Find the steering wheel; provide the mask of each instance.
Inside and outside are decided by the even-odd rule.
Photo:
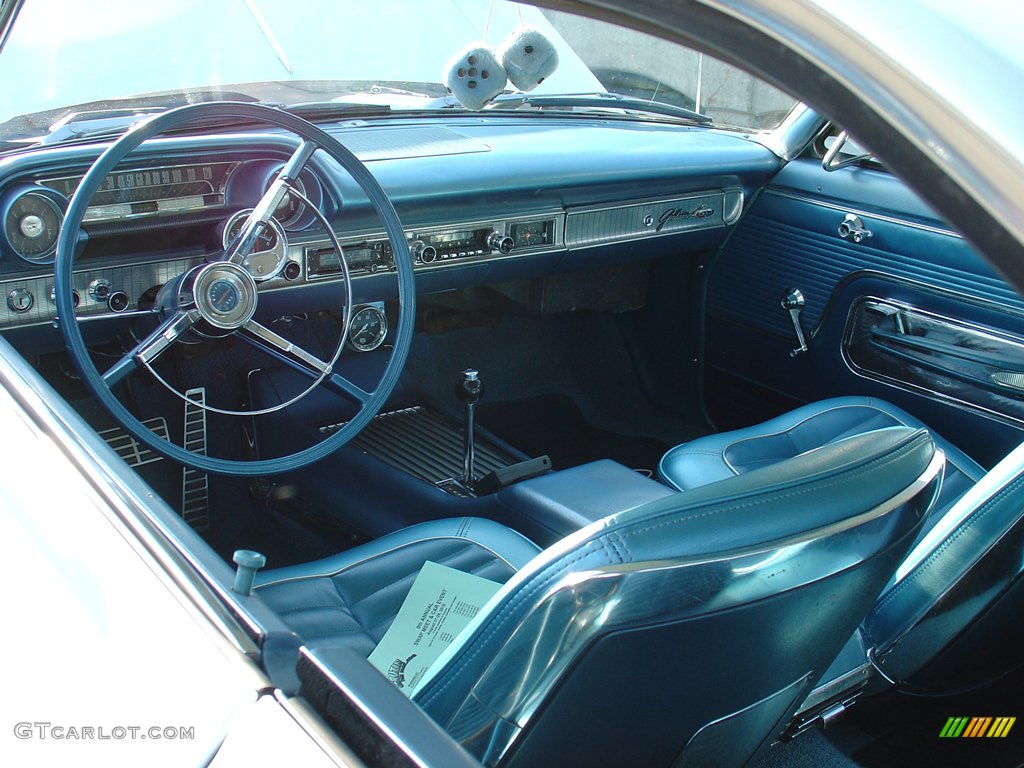
[[[184,465],[207,472],[239,476],[270,475],[290,471],[322,459],[350,440],[379,412],[398,381],[412,341],[415,293],[412,261],[399,217],[383,189],[361,161],[330,134],[301,118],[270,107],[251,104],[218,102],[189,105],[165,112],[134,126],[101,154],[82,179],[70,200],[58,239],[55,262],[55,300],[58,322],[68,349],[86,385],[128,433],[153,450]],[[90,356],[75,312],[73,270],[82,222],[95,192],[118,163],[145,141],[192,121],[257,120],[290,131],[297,139],[297,146],[221,256],[184,271],[159,289],[155,309],[161,319],[159,325],[107,370],[100,372]],[[316,152],[323,151],[346,170],[366,194],[384,226],[392,248],[398,281],[399,313],[391,355],[375,389],[367,391],[338,374],[334,367],[344,346],[352,307],[351,286],[343,253],[332,227],[312,203],[304,201],[319,219],[339,256],[345,300],[342,329],[334,356],[325,361],[292,343],[255,320],[262,284],[262,264],[256,264],[255,245],[286,193],[304,199],[296,180]],[[152,367],[157,358],[177,341],[192,336],[207,338],[233,336],[260,348],[308,377],[312,384],[276,410],[298,400],[320,385],[338,392],[358,406],[358,413],[336,432],[312,446],[285,456],[251,461],[219,458],[187,450],[155,434],[124,406],[111,389],[139,368],[148,370],[183,400],[191,398],[168,385]],[[196,403],[207,410],[251,417],[268,411],[227,411]]]

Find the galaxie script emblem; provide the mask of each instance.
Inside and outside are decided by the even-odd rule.
[[[698,220],[707,218],[715,213],[715,209],[705,205],[701,205],[696,208],[691,210],[686,210],[675,208],[671,208],[664,211],[658,220],[658,225],[655,231],[660,232],[665,226],[671,222],[679,220],[694,219]],[[645,225],[650,226],[654,219],[648,215],[645,219]]]

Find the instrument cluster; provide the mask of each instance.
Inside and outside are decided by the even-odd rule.
[[[139,167],[116,171],[108,176],[94,195],[83,219],[84,226],[118,223],[128,224],[151,217],[181,217],[221,209],[228,211],[254,205],[280,169],[281,162],[270,159],[241,161],[218,161]],[[14,256],[29,264],[49,264],[53,262],[59,233],[68,201],[80,184],[82,175],[44,176],[10,186],[0,194],[0,257]],[[298,181],[296,194],[285,194],[273,216],[287,230],[301,230],[316,218],[306,202],[319,206],[323,198],[322,186],[307,168]]]

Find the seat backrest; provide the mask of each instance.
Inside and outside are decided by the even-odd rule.
[[[974,683],[1024,660],[1024,489],[1024,443],[1009,454],[943,513],[907,556],[863,623],[862,633],[878,668],[892,680],[945,690]]]
[[[486,765],[548,765],[556,753],[558,765],[744,765],[770,742],[859,623],[911,545],[916,530],[935,495],[943,460],[926,431],[897,427],[856,436],[765,468],[599,520],[547,549],[514,576],[476,618],[461,641],[452,645],[413,698],[429,715]]]

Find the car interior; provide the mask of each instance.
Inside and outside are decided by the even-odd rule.
[[[262,645],[261,664],[281,688],[304,695],[344,737],[381,748],[353,697],[412,729],[434,727],[484,765],[544,766],[569,738],[578,744],[558,765],[886,764],[908,731],[967,696],[995,697],[1020,681],[1024,539],[1024,301],[971,246],[879,161],[849,151],[842,129],[805,112],[801,152],[786,161],[755,135],[648,116],[494,111],[311,121],[261,105],[213,102],[162,114],[118,138],[29,147],[0,159],[1,333],[40,377],[159,498],[157,514],[215,577],[255,568],[251,587],[234,596]],[[382,638],[425,560],[500,581],[502,589],[410,701],[362,661]],[[407,736],[435,744],[435,732]]]

